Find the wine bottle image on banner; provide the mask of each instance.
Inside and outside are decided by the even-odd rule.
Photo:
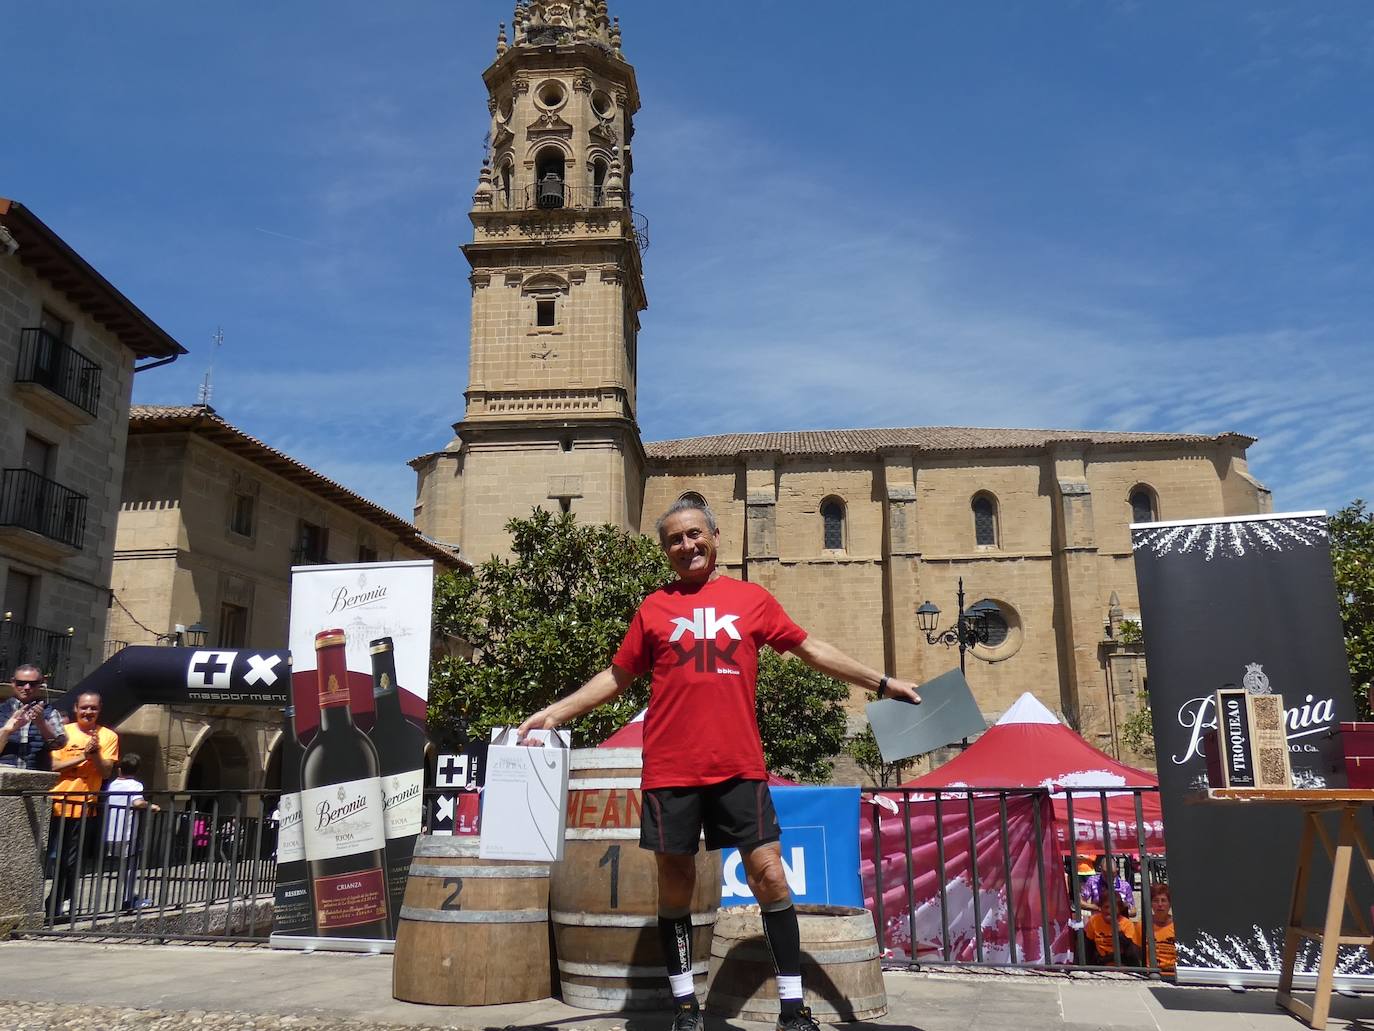
[[[346,637],[343,630],[326,630],[316,635],[320,717],[319,731],[305,750],[301,767],[304,837],[314,910],[316,935],[337,937],[388,938],[390,921],[385,869],[384,812],[377,753],[369,738],[352,722],[345,658]]]
[[[403,714],[399,687],[396,680],[393,638],[383,637],[370,642],[373,682],[375,721],[370,735],[379,757],[385,816],[386,853],[393,936],[404,896],[416,838],[420,832],[423,812],[424,764],[427,738],[423,730]]]
[[[304,847],[301,793],[301,773],[302,751],[295,732],[294,707],[284,709],[281,761],[281,795],[278,802],[277,868],[274,903],[274,933],[292,935],[311,935],[313,931],[313,917]]]

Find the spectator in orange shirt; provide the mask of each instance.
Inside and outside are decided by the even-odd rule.
[[[1118,950],[1121,966],[1142,966],[1138,945],[1139,931],[1128,915],[1129,904],[1126,898],[1118,893],[1116,897],[1116,923],[1113,927],[1110,896],[1104,897],[1099,901],[1097,910],[1085,925],[1084,932],[1088,949],[1088,961],[1094,965],[1115,966]]]
[[[1162,975],[1173,976],[1176,971],[1176,953],[1175,932],[1169,887],[1165,884],[1156,883],[1150,886],[1151,928],[1155,945],[1155,959]],[[1147,955],[1143,943],[1143,924],[1135,924],[1134,942],[1139,949],[1142,959]]]
[[[101,699],[99,693],[87,692],[78,697],[75,708],[75,721],[65,726],[66,743],[52,753],[52,771],[62,775],[54,788],[54,800],[49,832],[49,856],[54,866],[54,887],[45,907],[52,920],[61,918],[61,909],[72,899],[78,860],[87,834],[97,834],[95,793],[112,773],[119,756],[118,737],[114,731],[100,725]]]

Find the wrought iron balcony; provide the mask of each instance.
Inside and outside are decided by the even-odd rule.
[[[541,181],[508,194],[498,188],[493,197],[494,210],[513,211],[553,211],[566,210],[575,211],[602,210],[610,212],[628,212],[631,219],[631,229],[640,251],[647,250],[649,243],[647,217],[632,209],[632,197],[626,192],[624,202],[612,204],[608,199],[609,190],[604,186],[573,186],[557,178],[547,177]]]
[[[21,468],[8,468],[0,476],[0,526],[20,527],[79,550],[83,545],[87,503],[87,497],[30,470]]]
[[[101,388],[101,369],[98,364],[78,352],[56,336],[40,328],[28,328],[21,331],[20,355],[15,378],[16,383],[32,383],[40,385],[93,416],[97,415]]]
[[[298,544],[291,551],[291,565],[314,565],[335,564],[328,558],[325,547],[314,547],[303,544]]]
[[[18,665],[29,664],[36,666],[42,671],[47,681],[49,697],[55,696],[68,686],[63,682],[67,671],[74,632],[72,628],[60,631],[16,623],[7,611],[0,623],[0,669],[6,670],[6,675]]]

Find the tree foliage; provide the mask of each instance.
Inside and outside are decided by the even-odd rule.
[[[870,783],[884,788],[900,786],[905,774],[921,757],[915,756],[892,763],[884,762],[871,726],[866,725],[861,733],[850,739],[845,746],[845,750],[869,779]]]
[[[651,539],[606,525],[579,525],[571,514],[554,515],[536,508],[529,518],[509,521],[512,559],[490,558],[470,576],[446,575],[437,581],[434,610],[435,631],[467,641],[475,651],[472,659],[446,658],[438,660],[432,673],[429,718],[436,737],[450,744],[487,737],[492,726],[516,725],[531,714],[572,691],[609,664],[641,599],[672,579],[666,558]],[[596,744],[625,723],[648,702],[648,677],[638,680],[623,696],[570,723],[575,747]]]
[[[1356,704],[1362,718],[1370,718],[1370,690],[1374,683],[1374,515],[1363,500],[1357,499],[1334,514],[1330,521],[1332,556],[1349,667]]]
[[[433,622],[437,633],[465,640],[474,650],[473,657],[436,659],[431,676],[429,722],[437,741],[450,746],[488,737],[492,727],[516,725],[530,714],[573,691],[610,662],[641,599],[673,578],[666,558],[653,540],[606,525],[579,525],[571,514],[553,515],[537,508],[529,518],[509,521],[512,558],[487,560],[471,576],[447,575],[437,580]],[[844,739],[846,686],[795,660],[786,659],[765,648],[761,654],[757,687],[759,723],[769,770],[801,780],[826,781]],[[591,746],[605,739],[648,703],[649,679],[638,679],[623,696],[570,723],[575,747]]]
[[[767,646],[760,651],[757,688],[757,714],[768,770],[793,779],[808,782],[828,782],[833,770],[833,758],[844,744],[846,727],[845,702],[850,692],[844,683],[815,670],[800,660],[779,655]]]

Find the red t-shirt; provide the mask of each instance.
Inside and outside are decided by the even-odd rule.
[[[774,597],[762,587],[720,575],[700,587],[675,583],[648,596],[638,610],[612,662],[635,677],[654,671],[644,733],[642,788],[707,785],[739,777],[763,780],[767,775],[756,715],[755,690],[759,649],[766,644],[785,654],[805,641],[807,633],[792,621]]]

